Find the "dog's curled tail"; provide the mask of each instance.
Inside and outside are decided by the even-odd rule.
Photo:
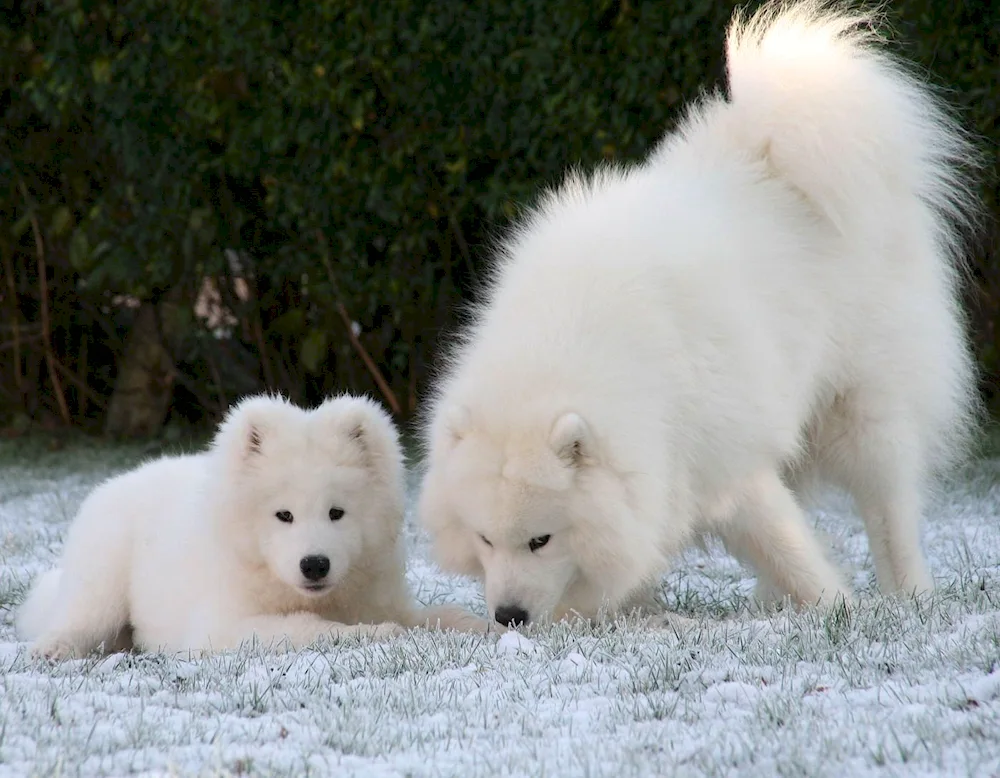
[[[969,139],[931,88],[886,50],[875,14],[848,10],[821,0],[794,3],[770,2],[748,19],[737,15],[727,32],[730,129],[753,154],[765,157],[770,170],[800,191],[816,210],[845,234],[874,239],[888,227],[917,228],[937,243],[936,261],[956,262],[968,228],[973,226],[980,212],[971,171],[978,167],[975,151]]]
[[[16,631],[21,639],[30,641],[35,639],[48,627],[57,598],[60,583],[61,573],[60,569],[53,569],[41,574],[33,584],[27,597],[18,610],[16,617]]]

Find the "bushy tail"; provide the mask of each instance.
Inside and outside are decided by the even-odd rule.
[[[51,619],[53,610],[57,599],[61,576],[61,571],[57,568],[44,573],[36,579],[27,597],[18,610],[16,618],[16,630],[22,640],[32,641],[45,631]]]
[[[800,190],[816,209],[844,232],[867,234],[879,228],[878,220],[893,220],[904,197],[916,197],[925,208],[921,226],[930,230],[949,261],[954,261],[967,228],[978,216],[977,198],[968,171],[975,166],[976,156],[968,139],[942,102],[903,64],[886,51],[873,13],[853,11],[819,0],[792,3],[771,2],[749,18],[735,17],[727,36],[727,59],[732,125],[754,152],[765,155],[774,172]]]
[[[928,424],[930,468],[941,471],[961,459],[975,436],[979,407],[975,387],[975,368],[965,343],[958,291],[965,258],[965,244],[982,213],[973,174],[980,163],[972,142],[931,87],[888,51],[875,14],[850,10],[823,0],[770,2],[750,18],[735,17],[726,39],[730,99],[719,111],[728,141],[743,147],[747,157],[762,159],[769,173],[793,186],[817,214],[836,227],[850,248],[839,256],[845,261],[881,259],[919,269],[915,283],[937,283],[952,321],[941,325],[952,331],[940,334],[937,345],[927,347],[939,362],[926,365],[946,386],[936,401],[926,400],[936,424]]]

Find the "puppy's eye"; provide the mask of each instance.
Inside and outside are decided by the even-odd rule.
[[[487,546],[492,547],[493,544],[484,536],[481,533],[479,536],[480,538]]]
[[[282,510],[275,513],[276,518],[281,521],[286,523],[290,523],[293,521],[293,517],[292,513],[286,510]]]
[[[329,512],[329,518],[333,521],[339,521],[345,515],[345,511],[341,508],[337,507],[332,507]]]
[[[549,542],[551,535],[543,535],[531,539],[528,544],[530,551],[534,552],[543,547]]]

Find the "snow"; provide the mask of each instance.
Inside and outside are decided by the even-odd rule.
[[[184,656],[114,655],[51,665],[32,659],[13,633],[13,611],[33,576],[53,563],[74,510],[96,480],[122,466],[128,457],[83,450],[18,462],[0,445],[0,508],[0,776],[99,775],[577,776],[702,775],[998,775],[1000,764],[1000,461],[979,462],[947,489],[927,522],[926,543],[940,588],[932,598],[914,602],[877,596],[861,525],[842,498],[829,497],[813,513],[839,561],[853,572],[860,599],[855,609],[762,614],[749,607],[752,578],[720,550],[692,551],[664,581],[664,601],[687,617],[660,631],[625,622],[594,628],[566,625],[489,637],[413,632],[382,645],[349,640],[295,653],[252,646],[203,660]],[[424,602],[456,601],[483,612],[477,583],[444,575],[429,561],[427,541],[410,520],[411,582]]]

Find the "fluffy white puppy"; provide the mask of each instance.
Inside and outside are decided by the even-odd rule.
[[[132,644],[146,650],[205,651],[230,648],[254,637],[265,643],[285,641],[298,648],[324,637],[356,634],[384,638],[421,623],[477,630],[486,623],[459,608],[416,608],[406,587],[400,535],[403,517],[404,471],[396,430],[385,412],[368,399],[342,396],[307,411],[276,397],[258,396],[244,400],[226,417],[208,453],[162,458],[105,482],[86,498],[70,528],[60,567],[42,576],[18,613],[17,628],[36,654],[54,658],[85,654],[99,648],[118,649]]]
[[[536,208],[499,251],[491,286],[441,377],[426,431],[426,467],[420,510],[445,568],[482,577],[491,614],[504,625],[627,607],[644,599],[678,553],[701,532],[718,533],[732,552],[755,568],[766,588],[805,604],[851,595],[810,528],[795,492],[810,475],[849,489],[866,524],[879,585],[886,592],[930,590],[932,581],[920,544],[921,516],[933,477],[962,454],[975,418],[974,376],[958,301],[961,236],[978,209],[964,170],[973,157],[963,134],[931,92],[883,49],[871,17],[807,3],[768,6],[748,20],[736,17],[727,39],[729,96],[706,95],[642,165],[571,175]]]

